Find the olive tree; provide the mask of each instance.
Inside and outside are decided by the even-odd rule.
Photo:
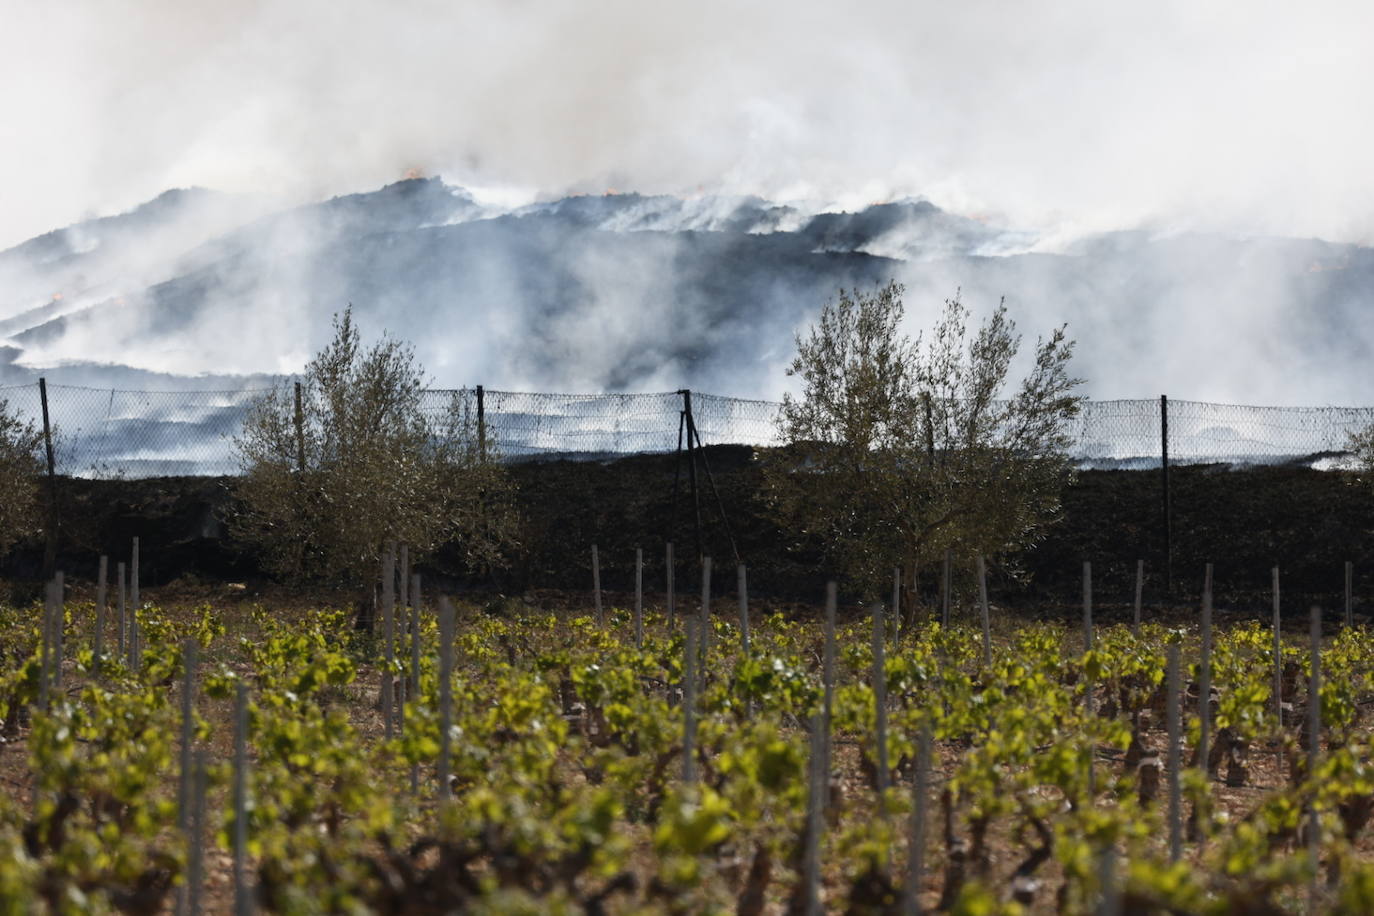
[[[451,544],[474,572],[500,565],[516,543],[518,519],[513,500],[513,483],[459,399],[434,412],[424,405],[425,377],[411,346],[388,336],[365,350],[349,309],[334,319],[334,339],[305,367],[298,414],[294,388],[273,389],[254,404],[235,443],[242,470],[231,526],[238,537],[258,550],[271,570],[286,577],[358,582],[373,578],[386,541],[404,543],[421,558]]]
[[[42,467],[38,457],[42,442],[42,434],[32,421],[23,421],[12,413],[7,401],[0,400],[0,553],[7,551],[21,538],[38,531],[40,511],[39,484]]]
[[[958,295],[947,301],[936,325],[913,341],[902,332],[903,287],[894,282],[872,291],[841,291],[804,335],[796,337],[797,353],[787,372],[799,381],[799,393],[785,396],[778,419],[785,447],[765,467],[770,504],[779,522],[820,544],[831,564],[871,597],[880,594],[894,567],[933,562],[949,547],[965,558],[980,554],[1009,556],[1035,542],[1058,514],[1062,488],[1072,474],[1068,432],[1082,402],[1068,368],[1074,347],[1063,326],[1037,342],[1030,370],[1017,382],[1007,378],[1021,342],[1003,301],[977,329],[970,333],[968,312]]]

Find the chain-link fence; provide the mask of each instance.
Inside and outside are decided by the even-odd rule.
[[[119,391],[50,385],[46,388],[59,473],[89,477],[127,477],[228,475],[239,471],[233,442],[249,406],[265,389],[222,391]],[[576,395],[461,389],[426,391],[424,409],[438,415],[455,406],[471,417],[480,414],[499,454],[510,461],[565,457],[591,459],[627,454],[672,452],[682,444],[683,393]],[[1351,433],[1374,424],[1374,408],[1305,408],[1253,407],[1170,400],[1167,405],[1169,463],[1267,464],[1297,461],[1324,467],[1338,466]],[[1161,466],[1165,407],[1161,400],[1088,401],[1073,426],[1073,455],[1084,468],[1148,468]],[[777,445],[776,402],[731,398],[691,392],[692,415],[703,444]],[[42,412],[39,385],[0,388],[0,395],[19,416],[41,423]]]

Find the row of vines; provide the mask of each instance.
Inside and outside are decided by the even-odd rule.
[[[607,607],[601,619],[513,607],[500,614],[460,607],[452,618],[429,606],[394,623],[406,651],[388,653],[345,612],[137,608],[137,652],[97,650],[95,606],[68,601],[45,628],[37,608],[0,608],[0,775],[0,912],[547,913],[1096,913],[1374,913],[1374,870],[1367,827],[1374,805],[1367,710],[1373,698],[1374,644],[1362,628],[1343,628],[1322,647],[1317,756],[1310,747],[1310,651],[1258,624],[1232,624],[1213,633],[1209,670],[1199,679],[1199,633],[1154,625],[1098,627],[1089,648],[1077,630],[1037,623],[1000,631],[985,659],[981,629],[925,624],[896,639],[863,614],[842,615],[831,650],[816,619],[757,613],[746,635],[731,612],[688,622]],[[1180,656],[1177,744],[1169,748],[1169,647]],[[125,644],[113,631],[100,633],[100,647]]]

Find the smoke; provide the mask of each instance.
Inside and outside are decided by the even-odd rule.
[[[1369,240],[1374,178],[1363,165],[1372,127],[1364,116],[1374,63],[1363,45],[1374,15],[1367,3],[1092,3],[1082,0],[1014,6],[985,0],[956,4],[758,2],[714,0],[682,5],[475,0],[302,0],[226,4],[205,0],[89,0],[66,4],[13,4],[0,35],[0,172],[6,183],[0,248],[92,213],[121,211],[169,187],[199,185],[303,201],[385,183],[415,169],[466,184],[554,193],[611,187],[682,194],[697,189],[853,206],[915,194],[962,213],[988,212],[1017,227],[1069,234],[1142,225]]]

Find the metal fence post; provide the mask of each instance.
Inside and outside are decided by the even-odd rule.
[[[1160,400],[1161,426],[1161,453],[1163,532],[1164,550],[1165,594],[1172,597],[1173,576],[1172,571],[1172,515],[1170,481],[1168,414],[1168,399],[1166,395],[1161,395]]]
[[[57,500],[57,485],[55,473],[55,455],[51,432],[49,404],[45,377],[39,377],[39,386],[44,440],[45,444],[48,486],[48,514],[43,567],[43,579],[51,579],[55,573],[58,544],[58,526],[59,520]]]
[[[484,463],[487,459],[486,436],[486,427],[484,385],[477,385],[475,390],[477,405],[477,424],[479,460]]]

